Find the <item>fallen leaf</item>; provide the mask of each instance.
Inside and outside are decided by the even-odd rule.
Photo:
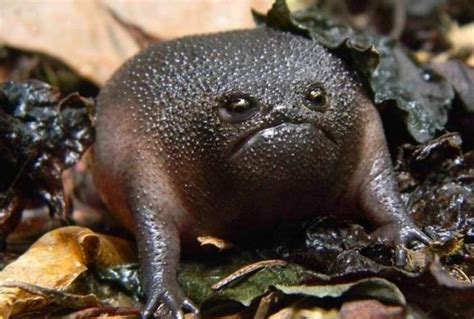
[[[349,283],[329,285],[316,285],[312,286],[308,285],[291,286],[279,285],[280,284],[275,285],[276,288],[286,294],[295,294],[315,297],[320,298],[324,298],[328,297],[332,298],[347,297],[360,299],[361,298],[373,298],[389,304],[398,305],[405,305],[406,301],[405,298],[399,289],[392,283],[382,278],[372,277],[373,278],[362,279],[358,281]]]
[[[396,306],[388,306],[384,305],[376,300],[363,300],[357,301],[346,302],[342,305],[338,319],[350,319],[354,318],[363,319],[402,319],[406,318],[405,311],[404,307]]]
[[[92,116],[93,100],[84,98],[75,93],[65,97],[55,88],[43,82],[36,80],[29,80],[24,82],[7,82],[0,85],[0,176],[0,233],[0,237],[7,234],[16,224],[22,211],[26,208],[35,208],[47,205],[51,215],[58,215],[66,219],[65,201],[63,197],[62,172],[76,163],[84,152],[93,142]]]
[[[8,283],[13,281],[35,286],[62,291],[69,291],[80,277],[85,274],[91,266],[102,267],[111,267],[137,261],[133,243],[120,239],[95,233],[85,228],[70,226],[51,231],[43,236],[24,254],[3,269],[0,273],[0,318],[9,318],[10,316],[45,308],[52,302],[44,298],[44,295],[34,293],[19,287],[13,287]]]
[[[322,308],[318,308],[300,309],[296,307],[289,307],[285,308],[270,316],[269,315],[269,319],[339,319],[339,314],[338,310],[333,309],[331,310],[327,310]]]
[[[447,36],[453,47],[453,51],[457,51],[463,48],[469,48],[474,49],[474,22],[460,26],[455,23],[452,24]]]
[[[111,72],[117,68],[124,60],[130,57],[138,50],[138,46],[130,36],[109,13],[106,6],[100,1],[25,1],[3,0],[1,5],[0,18],[0,43],[6,45],[24,50],[41,52],[60,59],[83,76],[97,83],[104,83],[110,76]]]
[[[221,251],[223,250],[227,250],[233,247],[233,244],[229,242],[219,238],[211,236],[199,236],[197,239],[201,246],[213,246],[217,248]]]
[[[126,27],[114,18],[114,13],[124,21],[134,25],[156,38],[167,39],[190,34],[213,32],[253,27],[254,23],[249,12],[252,7],[263,11],[271,6],[273,0],[214,1],[212,0],[186,1],[151,0],[138,2],[130,1],[99,0],[83,1],[79,0],[67,1],[46,0],[42,1],[28,0],[24,1],[8,0],[0,0],[0,44],[24,50],[40,52],[60,59],[81,75],[101,86],[123,62],[137,52],[140,46]]]
[[[459,62],[455,60],[451,60],[443,63],[434,63],[430,65],[434,70],[445,77],[453,86],[455,90],[462,102],[466,110],[471,113],[474,113],[474,66],[470,67]],[[474,39],[474,34],[472,36]]]

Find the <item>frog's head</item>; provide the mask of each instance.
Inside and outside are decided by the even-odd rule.
[[[225,170],[233,172],[251,171],[282,178],[306,173],[302,167],[309,166],[324,170],[323,162],[339,160],[346,145],[353,142],[352,131],[359,114],[355,100],[358,87],[341,61],[315,42],[302,37],[269,29],[255,29],[184,38],[159,45],[138,60],[142,69],[134,79],[132,75],[129,80],[146,107],[142,107],[140,119],[149,133],[160,132],[160,148],[167,148],[167,154],[175,154],[214,168],[221,167]]]

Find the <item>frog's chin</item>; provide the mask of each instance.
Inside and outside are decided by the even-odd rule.
[[[335,144],[334,140],[328,132],[317,127],[311,123],[282,123],[277,125],[265,128],[251,132],[237,141],[233,146],[229,154],[230,154],[229,159],[232,161],[240,158],[251,149],[261,144],[269,144],[278,145],[282,143],[288,143],[288,140],[287,140],[281,136],[292,136],[296,138],[302,133],[309,133],[315,136],[320,136],[332,144]]]

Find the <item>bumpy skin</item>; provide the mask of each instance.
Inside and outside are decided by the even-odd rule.
[[[408,219],[397,191],[379,117],[373,105],[342,62],[313,41],[267,28],[188,37],[151,46],[125,64],[106,85],[98,98],[97,121],[97,140],[94,147],[95,181],[106,203],[137,236],[143,280],[148,300],[142,316],[152,317],[161,301],[179,319],[183,309],[198,312],[181,291],[176,280],[176,269],[179,262],[180,248],[194,249],[198,235],[210,235],[236,241],[246,233],[251,234],[288,220],[321,214],[337,214],[346,217],[360,217],[361,213],[378,227],[376,235],[396,245],[404,245],[413,240],[428,240]],[[244,103],[244,111],[228,112],[230,106]],[[403,262],[402,249],[398,249],[397,263]],[[316,89],[318,97],[313,100],[309,97]]]

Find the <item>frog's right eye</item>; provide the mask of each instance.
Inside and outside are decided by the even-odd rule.
[[[225,96],[220,100],[218,110],[218,114],[221,119],[229,123],[236,123],[244,121],[248,119],[254,115],[258,110],[257,101],[253,98],[246,94],[239,93],[230,94]]]
[[[310,109],[314,110],[315,111],[323,111],[326,109],[327,105],[327,99],[325,91],[322,87],[317,84],[310,86],[306,93],[305,98],[307,102],[305,105]]]

